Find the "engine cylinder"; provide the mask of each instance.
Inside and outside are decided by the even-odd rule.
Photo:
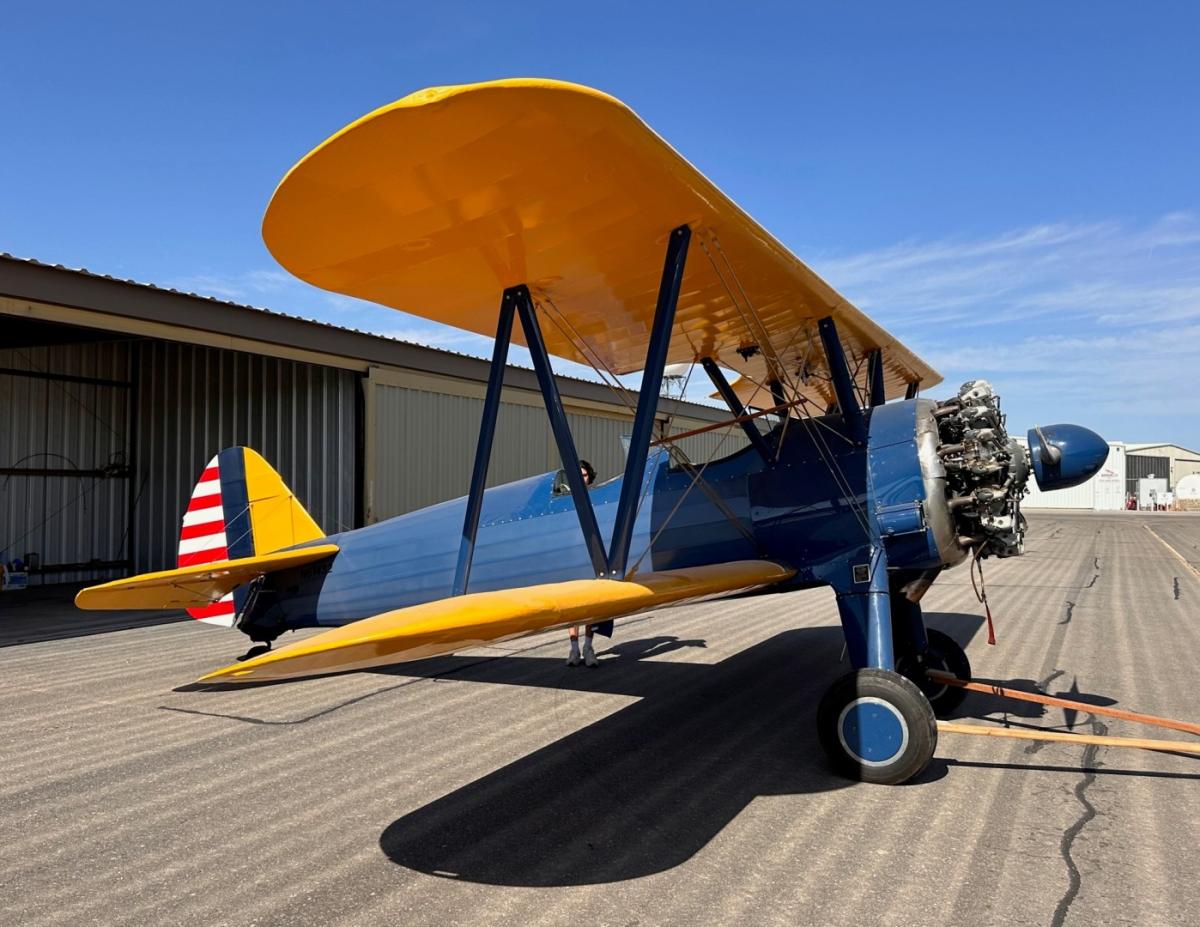
[[[1007,434],[998,396],[984,379],[965,382],[954,399],[937,404],[931,403],[924,415],[919,415],[918,448],[926,484],[927,516],[945,564],[960,562],[972,550],[979,556],[1013,556],[1022,552],[1025,523],[1019,507],[1030,472],[1030,459],[1025,449]]]

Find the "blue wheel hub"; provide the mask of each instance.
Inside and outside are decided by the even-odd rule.
[[[887,765],[902,755],[909,742],[908,724],[897,708],[885,700],[877,697],[860,697],[850,702],[842,711],[838,720],[838,737],[844,750],[857,761],[866,766],[878,767]]]

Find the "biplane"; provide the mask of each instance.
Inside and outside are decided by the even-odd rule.
[[[1024,524],[1019,505],[1031,469],[1043,490],[1074,486],[1098,471],[1109,451],[1104,439],[1082,427],[1060,424],[1030,431],[1028,452],[1007,434],[998,398],[985,380],[970,381],[945,402],[922,397],[941,377],[800,261],[619,101],[597,90],[553,80],[515,79],[422,90],[357,120],[304,156],[281,181],[264,215],[263,239],[284,268],[313,285],[495,338],[470,486],[464,497],[351,531],[326,536],[267,462],[247,447],[221,449],[205,469],[184,516],[177,568],[102,584],[79,593],[80,608],[186,608],[198,619],[235,626],[259,645],[245,658],[202,678],[211,683],[276,680],[399,663],[556,628],[603,621],[673,604],[755,590],[830,586],[835,591],[851,670],[831,684],[818,710],[819,738],[837,771],[872,782],[901,783],[924,769],[936,747],[935,713],[950,709],[963,694],[927,675],[931,668],[969,679],[970,663],[958,643],[923,624],[920,599],[942,570],[963,562],[1021,553]],[[485,489],[509,346],[516,341],[529,349],[563,470]],[[588,488],[552,371],[551,356],[588,364],[634,411],[623,475]],[[688,460],[676,438],[654,430],[665,366],[683,363],[703,370],[730,412],[722,426],[745,444],[721,459]],[[277,650],[270,647],[285,630],[329,629]],[[617,378],[641,371],[635,402]]]

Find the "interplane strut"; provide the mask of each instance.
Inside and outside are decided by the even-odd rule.
[[[624,577],[642,486],[658,401],[691,234],[690,228],[684,224],[670,233],[624,475],[610,546],[606,549],[582,472],[530,291],[523,283],[504,291],[468,498],[453,588],[455,596],[467,592],[499,406],[515,311],[523,330],[595,575],[599,578]]]

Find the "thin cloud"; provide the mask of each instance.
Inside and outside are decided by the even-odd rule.
[[[1117,440],[1175,440],[1185,444],[1200,444],[1200,390],[1192,386],[1200,359],[1200,223],[1192,214],[1178,211],[1140,225],[1114,221],[1040,225],[975,240],[911,241],[872,251],[814,259],[813,268],[942,372],[948,382],[934,393],[950,393],[959,382],[981,376],[994,381],[1016,430],[1035,421],[1078,420]]]
[[[816,271],[943,373],[948,382],[934,392],[947,395],[963,380],[981,376],[991,379],[1001,393],[1015,431],[1035,422],[1078,420],[1111,437],[1129,440],[1172,440],[1200,446],[1200,391],[1191,387],[1200,356],[1200,222],[1189,212],[1174,212],[1140,225],[1115,221],[1040,224],[983,238],[904,242],[860,253],[819,256],[809,262]],[[308,286],[280,270],[261,269],[233,275],[198,275],[173,281],[172,286],[484,358],[490,356],[492,339]],[[595,380],[599,377],[586,366],[557,360],[554,368],[565,375]],[[703,377],[692,377],[687,398],[706,402],[709,388]],[[514,344],[511,362],[529,367],[528,352]],[[637,377],[623,379],[636,390]]]

